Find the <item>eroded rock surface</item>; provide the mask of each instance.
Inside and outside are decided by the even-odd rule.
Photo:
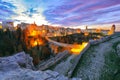
[[[11,71],[4,73],[6,72],[1,72],[0,70],[0,80],[82,80],[79,78],[73,78],[71,79],[59,74],[59,73],[52,71],[49,70],[45,71],[35,71],[28,69],[18,69]]]
[[[65,77],[65,76],[60,74],[57,72],[49,70],[43,71],[37,70],[39,71],[35,71],[31,70],[34,68],[32,61],[32,58],[27,54],[23,53],[25,52],[21,52],[19,53],[18,53],[12,56],[6,57],[0,57],[0,80],[82,80],[79,78],[71,78]]]
[[[18,53],[12,56],[6,57],[0,57],[0,70],[3,71],[8,71],[21,68],[33,69],[34,67],[33,63],[32,62],[33,58],[32,60],[32,56],[31,58],[29,54],[25,54],[25,52],[21,52],[19,53]]]

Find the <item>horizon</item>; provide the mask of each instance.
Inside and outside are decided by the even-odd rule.
[[[68,28],[77,29],[84,29],[82,30],[86,29],[86,26],[89,28],[87,29],[92,29],[96,28],[97,29],[110,30],[113,24],[111,24],[103,25],[105,24],[101,25],[88,25],[75,26],[74,27],[72,26],[73,27],[69,26],[71,27],[66,26],[54,25],[50,25],[50,24],[47,26],[60,27]],[[116,32],[120,32],[120,24],[115,24],[116,28],[115,30]],[[20,23],[14,24],[14,21],[13,24],[14,26],[12,27],[16,27],[18,24],[25,23],[23,22]],[[47,25],[45,24],[37,25],[38,24],[35,23],[37,26]],[[34,23],[26,23],[29,24],[34,24]],[[0,22],[0,23],[2,26],[2,22]]]

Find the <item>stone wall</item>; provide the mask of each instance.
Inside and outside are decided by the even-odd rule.
[[[47,69],[61,61],[63,59],[67,57],[68,55],[69,57],[69,52],[68,51],[64,51],[59,53],[55,56],[56,57],[51,58],[46,61],[45,61],[42,63],[38,65],[38,69],[40,70],[44,70]]]
[[[110,40],[111,36],[107,36],[105,37],[100,38],[102,39],[95,40],[91,40],[89,41],[90,45],[96,45],[100,43],[102,43],[106,41]]]
[[[69,77],[71,77],[79,61],[81,57],[90,46],[90,43],[87,44],[87,45],[80,53],[75,59],[71,69],[70,70],[67,75]]]

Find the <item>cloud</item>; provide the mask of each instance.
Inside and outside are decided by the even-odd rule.
[[[16,7],[8,2],[2,1],[0,1],[0,21],[10,19],[10,17],[8,16],[12,15],[16,15],[14,11],[12,10],[16,9]]]
[[[18,0],[20,1],[14,0],[8,0],[9,4],[15,6],[15,9],[12,9],[11,5],[10,8],[11,9],[8,9],[12,11],[11,12],[13,12],[17,15],[12,15],[10,12],[10,11],[9,12],[8,14],[5,15],[6,14],[3,15],[2,13],[3,17],[8,17],[9,16],[9,19],[11,19],[15,21],[16,22],[20,22],[33,23],[35,21],[38,25],[45,24],[50,24],[46,21],[45,16],[42,15],[42,11],[43,11],[41,7],[37,7],[35,6],[39,4],[38,3],[35,5],[30,5],[34,3],[32,2],[27,1],[29,0]],[[4,8],[3,6],[1,7]],[[5,10],[7,9],[2,9]],[[2,12],[4,13],[3,10]],[[1,4],[3,5],[5,4]],[[11,15],[7,15],[9,14]],[[25,1],[27,2],[24,2]]]
[[[11,19],[17,22],[22,22],[33,23],[34,21],[38,24],[40,25],[43,24],[52,24],[52,25],[56,24],[66,26],[72,26],[87,25],[102,24],[115,23],[115,22],[119,23],[120,21],[119,16],[120,18],[120,10],[119,12],[120,6],[120,1],[118,0],[51,0],[15,0],[0,0],[0,21],[5,20]]]
[[[54,9],[50,8],[48,10],[44,11],[44,15],[45,15],[47,20],[52,23],[56,24],[67,25],[65,26],[78,25],[84,25],[99,24],[103,24],[103,23],[105,24],[114,22],[118,22],[120,21],[119,17],[120,17],[119,13],[120,13],[119,11],[120,7],[120,1],[118,0],[78,0],[76,1],[72,0],[68,0],[65,2],[60,6],[58,6],[55,8]]]

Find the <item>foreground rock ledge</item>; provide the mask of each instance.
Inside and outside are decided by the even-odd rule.
[[[43,71],[39,71],[41,70],[37,71],[33,71],[32,69],[34,68],[32,61],[32,58],[27,54],[24,53],[26,52],[21,52],[19,53],[18,53],[15,55],[7,57],[0,57],[0,80],[82,80],[79,78],[71,78],[71,79],[60,74],[54,71],[49,70]]]
[[[25,54],[25,52],[21,52],[19,53],[18,53],[12,56],[6,57],[0,57],[0,72],[1,70],[4,71],[8,71],[21,68],[33,69],[34,67],[33,63],[32,62],[33,58],[32,60],[32,56],[31,58],[29,54]]]

